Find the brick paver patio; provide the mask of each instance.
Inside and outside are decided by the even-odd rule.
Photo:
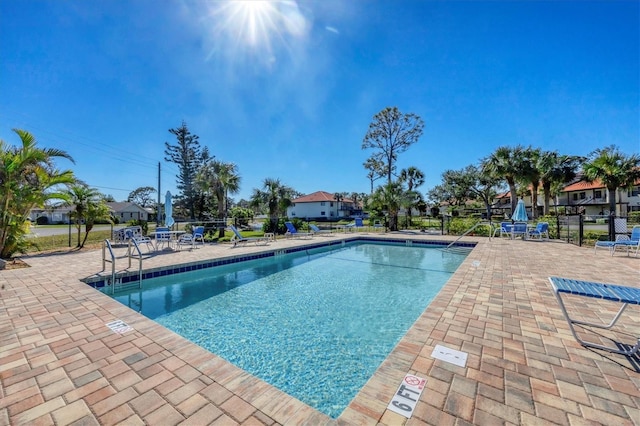
[[[478,245],[341,416],[336,421],[173,333],[79,281],[101,271],[101,251],[25,257],[31,268],[0,271],[0,424],[110,425],[239,424],[247,425],[298,424],[388,424],[569,425],[600,424],[621,426],[640,424],[640,359],[584,348],[574,340],[547,281],[551,275],[640,287],[640,258],[577,247],[559,241],[544,242],[466,237],[465,241],[478,241]],[[148,268],[317,242],[321,237],[310,240],[279,240],[265,247],[250,246],[232,249],[227,245],[211,245],[191,251],[158,255],[143,261]],[[409,421],[386,408],[407,372],[427,379],[426,387]],[[640,308],[630,305],[616,330],[597,332],[632,344],[640,335]],[[430,357],[437,344],[469,353],[465,368]],[[583,297],[572,302],[578,311],[604,317],[619,307]],[[119,318],[134,329],[120,335],[104,325]],[[443,237],[416,234],[405,237],[447,240]],[[125,269],[127,261],[118,257],[117,269]]]

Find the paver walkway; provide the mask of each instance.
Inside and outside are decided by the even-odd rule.
[[[165,425],[182,424],[266,424],[391,424],[481,424],[640,425],[640,359],[583,348],[574,340],[550,288],[548,277],[552,275],[640,287],[640,259],[577,247],[560,242],[539,242],[466,237],[465,241],[479,241],[477,246],[341,416],[335,421],[78,281],[101,271],[101,252],[96,251],[25,258],[31,268],[0,271],[0,425],[41,424]],[[265,247],[250,246],[232,249],[227,245],[211,245],[191,251],[158,255],[144,261],[147,268],[318,242],[324,236],[308,240],[279,240]],[[427,379],[426,387],[410,420],[386,409],[407,372]],[[640,336],[640,308],[630,306],[615,331],[602,333],[630,343]],[[430,357],[437,344],[469,353],[466,367],[459,367]],[[574,306],[602,317],[618,307],[585,298],[576,300]],[[104,324],[119,318],[134,329],[119,335]],[[443,240],[448,238],[416,234],[405,237]],[[126,267],[126,259],[117,259],[118,270]]]

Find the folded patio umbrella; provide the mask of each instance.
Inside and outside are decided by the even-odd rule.
[[[520,222],[524,222],[528,221],[528,217],[524,203],[523,199],[519,199],[514,212],[512,216],[512,220]]]
[[[165,197],[165,226],[170,227],[175,223],[175,222],[172,216],[172,196],[170,192],[171,191],[167,191]]]

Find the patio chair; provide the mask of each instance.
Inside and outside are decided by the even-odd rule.
[[[528,234],[527,238],[530,239],[536,238],[540,240],[542,240],[544,235],[544,239],[548,240],[549,239],[549,235],[548,230],[549,224],[546,222],[539,222],[536,226],[536,228],[529,231],[528,230]]]
[[[239,230],[233,225],[229,225],[229,227],[234,234],[231,240],[234,248],[239,244],[246,244],[252,242],[258,245],[267,245],[269,241],[269,237],[243,237]]]
[[[501,237],[507,236],[505,237],[511,238],[512,223],[510,222],[501,222],[499,227],[498,227],[494,230],[493,237],[495,237],[497,233]]]
[[[637,257],[640,250],[640,225],[635,225],[632,229],[631,235],[629,239],[618,241],[615,242],[612,249],[612,255],[614,254],[617,247],[627,247],[627,255],[629,255],[629,252],[635,248],[635,257]]]
[[[195,235],[186,233],[179,236],[177,241],[176,242],[176,247],[178,251],[184,246],[189,246],[192,250],[195,246],[195,241],[194,236]]]
[[[205,227],[203,226],[198,226],[194,228],[193,233],[193,238],[194,246],[199,240],[204,247],[205,242],[204,237]]]
[[[384,227],[379,220],[375,220],[373,226],[374,230],[376,230],[380,229],[384,230]]]
[[[285,226],[287,227],[287,232],[285,233],[285,237],[302,238],[311,238],[313,237],[313,233],[299,232],[295,227],[292,222],[285,222]]]
[[[160,250],[160,247],[163,245],[168,248],[172,248],[172,239],[169,227],[158,227],[155,232],[156,250]]]
[[[329,230],[324,230],[320,229],[317,225],[313,224],[309,224],[309,227],[314,235],[327,236],[333,236],[333,233]]]
[[[124,228],[124,241],[134,241],[140,247],[145,244],[149,253],[153,252],[153,244],[152,240],[148,237],[142,235],[141,229],[139,233],[136,233],[136,230],[131,228]]]
[[[558,301],[563,314],[569,325],[571,331],[575,339],[583,346],[604,350],[628,356],[633,355],[640,349],[640,335],[634,346],[627,344],[623,344],[616,342],[616,347],[608,346],[593,342],[589,342],[580,338],[576,332],[574,324],[590,326],[596,328],[609,329],[615,325],[628,305],[640,305],[640,288],[630,287],[618,285],[584,281],[555,277],[549,277],[554,293]],[[621,307],[609,324],[599,323],[593,323],[574,319],[568,314],[562,294],[583,297],[594,298],[607,301],[621,303]],[[624,349],[625,345],[629,349]]]
[[[527,223],[525,222],[517,222],[512,225],[511,236],[514,239],[519,236],[526,238],[527,236]]]

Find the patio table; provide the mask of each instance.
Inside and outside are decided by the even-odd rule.
[[[170,249],[173,243],[177,242],[179,236],[187,232],[185,231],[154,231],[154,232],[149,233],[154,235],[156,243],[155,246],[155,250],[158,251],[159,243],[158,238],[157,240],[158,234],[169,234],[169,245]]]

